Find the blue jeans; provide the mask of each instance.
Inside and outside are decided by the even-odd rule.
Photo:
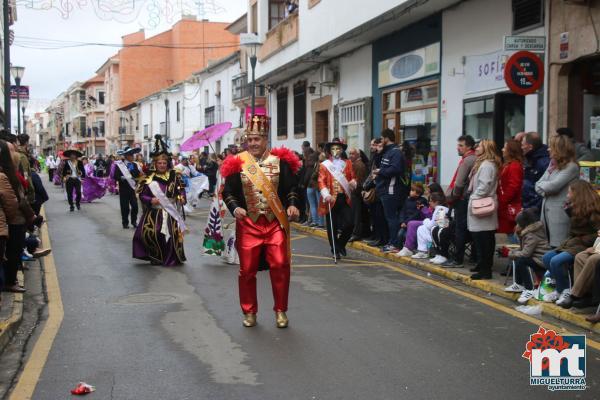
[[[325,225],[324,224],[324,217],[318,215],[318,206],[320,198],[320,194],[318,189],[309,187],[307,190],[307,197],[309,204],[311,216],[311,221],[321,226]]]
[[[380,196],[383,208],[384,215],[387,222],[389,235],[389,244],[395,247],[399,247],[398,233],[400,227],[400,223],[399,212],[401,208],[401,203],[400,196],[394,195],[385,194]]]
[[[556,281],[556,289],[559,294],[566,289],[570,288],[568,269],[570,265],[573,265],[574,261],[574,256],[573,256],[567,252],[559,252],[552,250],[543,255],[543,262],[546,269],[550,271],[551,275]]]

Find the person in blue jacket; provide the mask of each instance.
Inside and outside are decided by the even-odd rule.
[[[525,158],[524,167],[524,177],[522,191],[522,209],[535,208],[541,211],[542,198],[535,190],[535,184],[545,172],[548,167],[550,160],[547,146],[543,144],[539,134],[535,132],[530,132],[523,135],[521,147]]]
[[[398,233],[400,226],[400,220],[399,213],[407,196],[410,185],[410,181],[407,177],[406,165],[402,151],[395,143],[396,139],[395,134],[391,129],[384,129],[381,134],[382,141],[384,146],[379,169],[373,171],[375,175],[376,193],[382,203],[384,214],[388,227],[387,237],[385,238],[387,243],[383,248],[383,252],[398,252],[399,243],[398,240]]]

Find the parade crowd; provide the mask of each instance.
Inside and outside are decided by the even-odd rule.
[[[253,230],[272,230],[280,243],[290,239],[281,220],[297,218],[303,225],[326,230],[334,260],[345,258],[347,242],[362,241],[384,253],[424,260],[445,268],[470,268],[472,280],[491,279],[495,261],[508,267],[501,273],[513,276],[513,283],[504,290],[520,294],[519,303],[535,298],[567,308],[595,306],[600,302],[600,208],[600,197],[589,182],[580,178],[578,161],[591,159],[590,149],[575,141],[571,129],[561,128],[544,144],[537,132],[523,132],[506,141],[501,151],[491,140],[476,141],[468,134],[457,139],[457,151],[460,159],[449,185],[445,190],[439,184],[411,181],[413,149],[410,143],[397,144],[394,131],[386,129],[370,143],[370,156],[336,138],[313,149],[308,141],[297,154],[285,149],[264,150],[267,140],[264,131],[249,132],[243,149],[229,148],[219,155],[204,152],[185,157],[172,154],[158,135],[151,160],[145,160],[138,149],[125,147],[114,156],[95,155],[88,158],[75,148],[37,160],[28,153],[28,136],[3,133],[0,142],[0,246],[4,290],[23,292],[15,275],[26,261],[49,254],[50,249],[39,249],[38,228],[44,222],[39,210],[48,197],[40,180],[39,171],[46,168],[50,182],[65,188],[70,213],[81,208],[81,202],[91,202],[109,193],[119,195],[123,229],[134,227],[133,257],[170,267],[184,262],[183,239],[186,212],[194,211],[203,195],[218,198],[236,219],[236,234],[240,265],[240,291],[246,326],[255,325],[255,269],[267,261],[274,287],[283,293],[275,296],[276,312],[286,312],[289,281],[289,249],[256,253],[255,248],[283,245],[246,236]],[[278,198],[288,209],[288,216],[279,216],[244,166],[254,162],[277,189]],[[496,246],[497,234],[506,235],[507,246]],[[587,319],[592,322],[600,322],[600,311]],[[262,142],[251,147],[253,137]],[[138,199],[143,208],[139,219]]]

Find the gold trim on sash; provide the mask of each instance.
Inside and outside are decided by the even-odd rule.
[[[290,227],[286,212],[278,196],[277,191],[257,163],[255,159],[249,152],[246,151],[239,154],[238,156],[243,162],[242,169],[244,173],[257,188],[262,191],[263,195],[266,199],[269,206],[285,232],[287,237],[287,243],[288,259],[291,263],[291,254]]]

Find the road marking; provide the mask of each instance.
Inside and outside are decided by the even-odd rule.
[[[305,238],[309,236],[307,235],[300,235],[298,236],[292,237],[290,240],[292,241]]]
[[[292,264],[292,269],[301,268],[315,268],[319,267],[324,268],[328,268],[349,267],[360,267],[364,266],[371,267],[373,266],[373,264],[365,263],[354,263],[350,264],[297,264]]]
[[[321,256],[317,256],[301,254],[297,254],[293,253],[292,256],[295,257],[312,258],[314,259],[329,260],[333,263],[333,258],[332,256],[328,257]],[[376,262],[368,261],[345,258],[344,257],[343,262],[349,262],[366,264],[373,265],[381,265],[381,262]]]
[[[64,312],[58,278],[54,259],[52,253],[44,258],[45,281],[47,290],[48,304],[48,318],[27,362],[25,365],[17,383],[10,396],[10,400],[26,400],[31,399],[44,367],[56,336],[61,325],[64,316]],[[41,234],[42,242],[46,245],[51,245],[47,225],[47,223],[41,227]],[[42,208],[41,214],[46,221],[45,210]]]
[[[529,322],[538,326],[543,326],[547,329],[551,329],[564,335],[572,333],[561,327],[519,312],[509,307],[500,304],[494,301],[466,292],[443,283],[417,274],[388,263],[381,263],[380,265],[386,268],[400,273],[409,277],[423,281],[437,287],[441,288],[472,300],[481,303],[512,316]],[[600,343],[592,340],[590,338],[586,338],[586,344],[595,349],[600,351]]]

